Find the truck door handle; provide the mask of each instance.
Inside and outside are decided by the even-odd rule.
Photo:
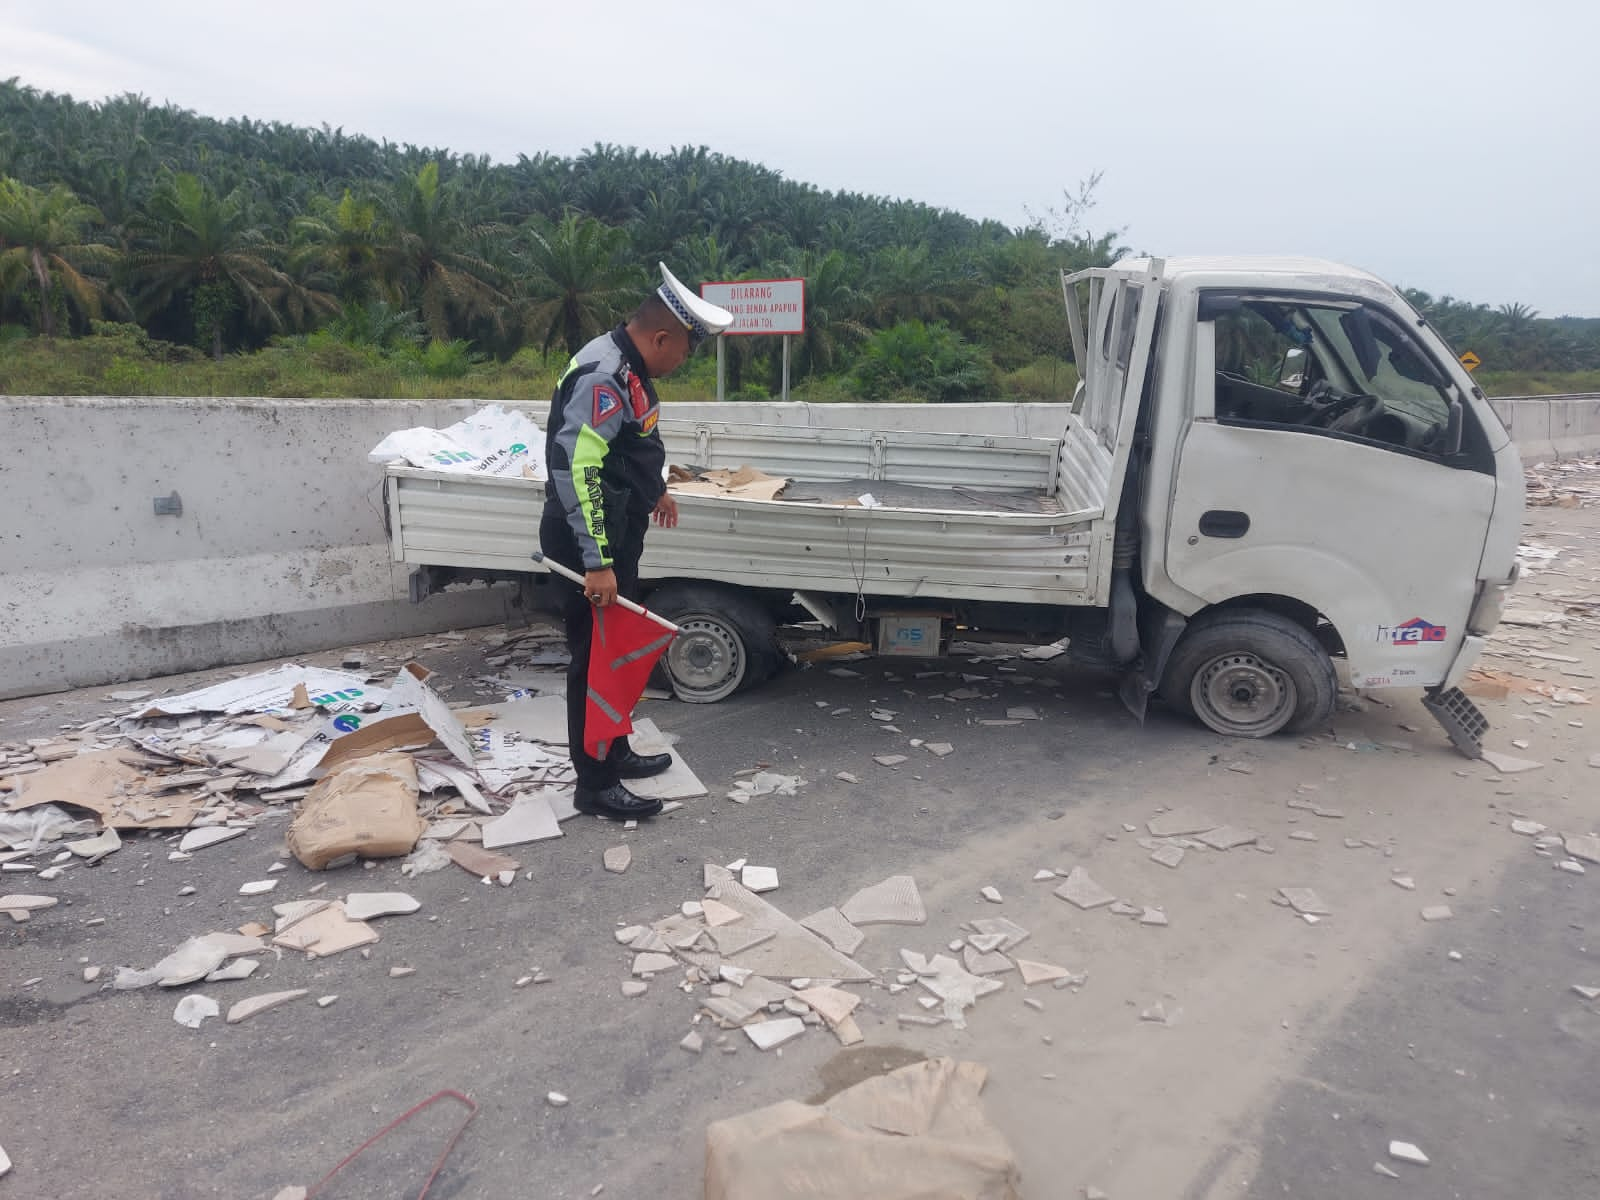
[[[1247,513],[1230,510],[1211,510],[1204,513],[1199,519],[1199,530],[1201,534],[1210,537],[1233,539],[1242,538],[1250,529],[1250,519]]]

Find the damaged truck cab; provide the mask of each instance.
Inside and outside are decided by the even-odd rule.
[[[1525,487],[1518,453],[1493,411],[1449,349],[1393,288],[1368,274],[1315,260],[1136,260],[1068,277],[1065,288],[1078,362],[1083,366],[1082,416],[1088,423],[1117,422],[1115,482],[1124,510],[1113,528],[1112,629],[1137,617],[1142,687],[1124,688],[1126,698],[1151,689],[1220,732],[1254,735],[1317,725],[1332,713],[1336,684],[1330,654],[1343,655],[1355,688],[1420,687],[1452,738],[1471,753],[1484,723],[1455,687],[1478,656],[1514,582]]]

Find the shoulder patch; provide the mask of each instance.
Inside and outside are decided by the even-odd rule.
[[[651,405],[649,398],[641,382],[637,376],[630,373],[627,382],[633,415],[636,419],[643,418],[650,409]]]
[[[593,391],[593,412],[592,425],[597,427],[621,409],[622,401],[616,390],[606,384],[595,384]]]

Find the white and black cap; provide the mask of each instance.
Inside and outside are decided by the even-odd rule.
[[[710,303],[686,288],[663,263],[658,263],[663,282],[656,292],[689,332],[691,347],[697,346],[704,338],[724,332],[733,323],[733,315],[725,309]]]

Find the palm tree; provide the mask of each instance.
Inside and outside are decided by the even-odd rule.
[[[833,369],[844,350],[864,340],[870,333],[860,317],[864,307],[864,300],[857,288],[857,274],[851,261],[841,251],[805,251],[791,270],[805,279],[805,330],[798,340],[796,374],[802,375]]]
[[[312,265],[332,274],[339,299],[345,305],[359,305],[375,298],[381,287],[380,259],[385,247],[384,232],[376,204],[370,201],[358,201],[347,188],[337,204],[322,195],[312,198],[312,212],[295,218],[291,224],[294,247],[290,256],[291,269],[300,264]]]
[[[98,212],[60,184],[46,193],[0,175],[0,279],[9,279],[18,290],[36,291],[39,327],[46,338],[56,335],[57,300],[73,302],[84,314],[98,317],[104,293],[104,282],[84,273],[86,265],[109,265],[116,256],[111,247],[89,241],[89,227],[101,219]]]
[[[540,229],[536,219],[523,226],[528,238],[526,256],[532,273],[527,285],[527,321],[530,331],[547,354],[559,342],[573,355],[589,340],[610,325],[642,287],[637,265],[630,261],[628,232],[569,210],[559,223]]]
[[[250,318],[277,331],[283,324],[273,304],[273,295],[293,285],[270,261],[271,248],[262,230],[255,225],[241,188],[219,197],[210,184],[189,173],[171,175],[154,193],[139,224],[142,246],[129,256],[138,302],[146,317],[186,295],[198,337],[209,337],[213,359],[222,358],[224,328],[241,300]]]
[[[405,295],[415,303],[432,338],[447,342],[462,334],[473,320],[485,317],[499,330],[508,298],[498,285],[493,265],[469,249],[471,241],[482,236],[494,223],[470,223],[460,215],[454,189],[440,183],[438,162],[430,160],[390,198],[378,269],[393,296]]]

